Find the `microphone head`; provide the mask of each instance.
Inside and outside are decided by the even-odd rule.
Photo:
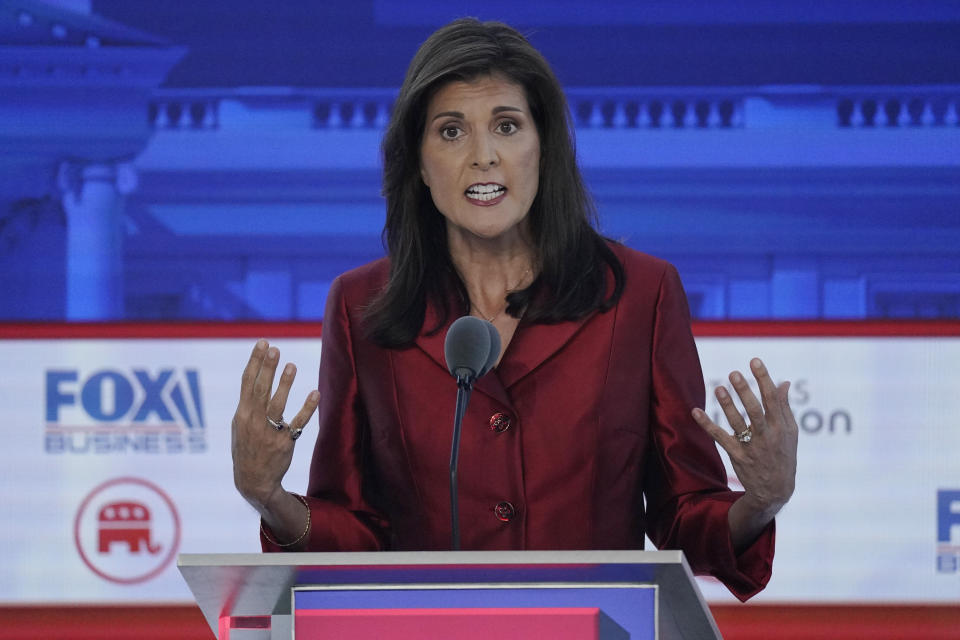
[[[497,357],[491,356],[492,350],[492,334],[488,325],[496,332],[495,328],[489,323],[479,318],[472,316],[463,316],[452,323],[445,337],[444,351],[447,367],[451,374],[458,378],[473,380],[484,374],[488,369],[487,363],[493,358],[494,363]],[[499,356],[499,335],[497,335],[496,352]]]
[[[501,340],[499,332],[493,324],[487,321],[482,320],[490,334],[490,352],[482,370],[477,375],[478,379],[493,368],[499,358],[501,347]]]

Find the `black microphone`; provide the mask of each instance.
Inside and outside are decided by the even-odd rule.
[[[465,385],[471,388],[474,381],[485,374],[496,361],[500,350],[500,337],[496,327],[489,322],[473,316],[463,316],[452,323],[445,338],[444,353],[448,369],[453,376],[457,378],[458,386]]]
[[[459,550],[459,531],[457,473],[461,425],[475,380],[482,376],[492,368],[500,354],[501,344],[499,332],[493,324],[473,316],[463,316],[452,323],[445,338],[444,351],[447,367],[451,374],[456,378],[458,390],[455,411],[450,462],[450,477],[452,545],[453,550]]]

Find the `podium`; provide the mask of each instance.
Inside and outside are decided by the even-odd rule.
[[[694,640],[722,638],[681,551],[473,551],[467,552],[283,553],[269,554],[182,554],[177,563],[213,633],[220,640],[312,640],[316,638],[453,640],[543,638],[554,640]]]

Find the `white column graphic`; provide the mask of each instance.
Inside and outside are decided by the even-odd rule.
[[[68,320],[79,321],[115,320],[123,317],[123,225],[122,216],[124,197],[136,187],[137,176],[132,166],[125,163],[97,163],[82,165],[63,162],[58,173],[58,185],[62,191],[64,208],[67,214],[67,296],[66,315]]]

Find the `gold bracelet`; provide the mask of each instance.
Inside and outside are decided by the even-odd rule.
[[[307,513],[307,520],[305,529],[296,539],[288,543],[280,543],[271,539],[264,527],[263,519],[261,517],[260,531],[266,541],[273,545],[280,547],[289,547],[297,545],[299,543],[306,537],[310,530],[311,526],[311,511],[307,502],[303,496],[291,492],[287,492],[295,497],[305,506]]]

